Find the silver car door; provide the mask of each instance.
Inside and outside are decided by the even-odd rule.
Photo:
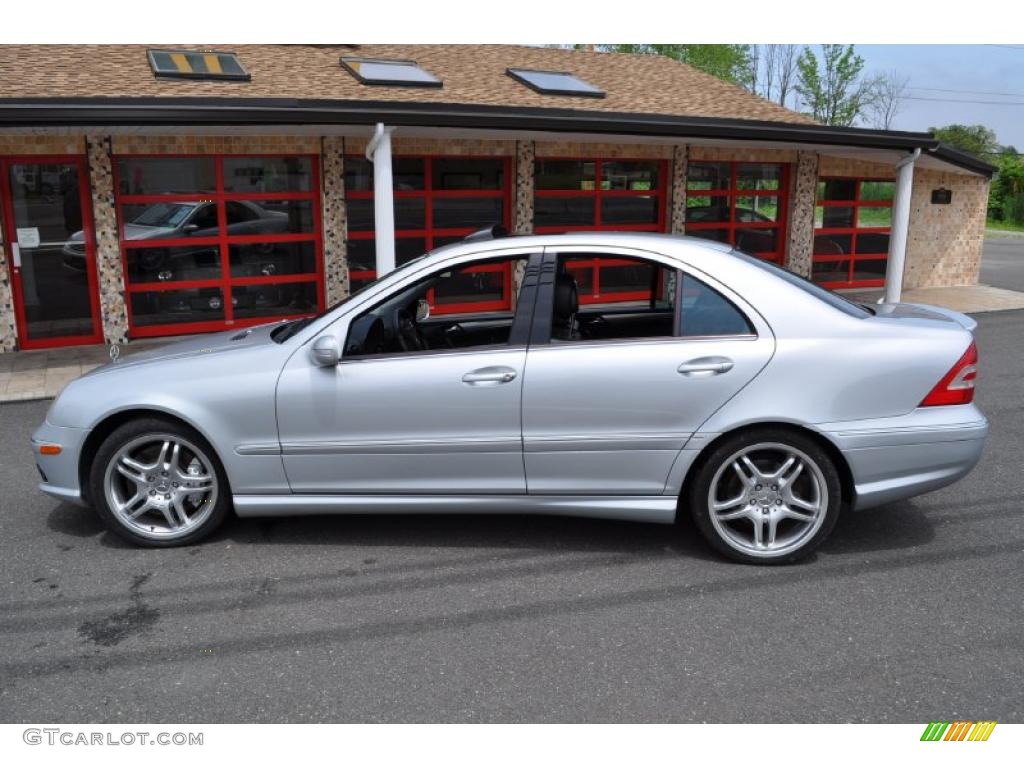
[[[336,367],[318,367],[303,350],[292,357],[283,371],[278,388],[278,418],[284,465],[293,493],[377,493],[384,494],[525,493],[521,435],[521,399],[530,316],[521,288],[516,309],[522,314],[515,318],[508,343],[478,346],[465,349],[431,349],[421,352],[344,357]],[[350,324],[347,320],[332,330],[343,343]]]
[[[691,434],[762,369],[774,351],[774,340],[765,322],[725,287],[717,286],[718,295],[725,295],[751,319],[750,331],[725,335],[680,337],[679,306],[685,304],[682,290],[685,273],[675,272],[678,289],[673,288],[676,317],[666,335],[635,338],[551,340],[549,330],[556,268],[552,253],[546,253],[527,365],[523,397],[524,460],[530,494],[659,494],[664,491],[671,467]],[[600,255],[637,258],[638,254],[621,249],[600,249]],[[558,254],[567,257],[582,249],[562,248]]]

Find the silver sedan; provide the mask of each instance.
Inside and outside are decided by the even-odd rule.
[[[55,401],[32,440],[44,492],[62,500],[92,506],[112,531],[141,546],[185,545],[207,537],[232,511],[242,517],[337,513],[529,513],[588,516],[664,523],[691,520],[715,550],[735,560],[758,563],[789,562],[808,555],[826,538],[839,516],[941,488],[968,474],[981,455],[988,423],[972,402],[977,358],[971,318],[944,309],[906,304],[867,306],[852,303],[770,264],[708,241],[663,235],[592,233],[514,238],[472,237],[409,262],[318,316],[185,340],[118,360],[73,381]]]

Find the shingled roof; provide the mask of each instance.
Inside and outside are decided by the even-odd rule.
[[[274,98],[433,103],[574,109],[592,111],[815,124],[811,119],[677,61],[661,56],[503,45],[162,45],[153,47],[236,52],[252,79],[247,82],[155,78],[148,63],[146,45],[0,45],[0,99],[69,98],[193,98],[257,99]],[[343,55],[390,59],[411,59],[444,81],[442,89],[362,85],[339,65]],[[567,71],[604,89],[605,99],[539,94],[505,74],[508,67]]]

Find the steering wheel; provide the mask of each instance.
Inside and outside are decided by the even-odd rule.
[[[412,314],[405,307],[395,311],[394,323],[398,340],[403,351],[421,351],[428,348],[425,340]]]

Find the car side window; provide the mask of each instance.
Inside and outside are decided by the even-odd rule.
[[[229,201],[225,203],[226,218],[228,225],[245,222],[257,218],[257,214],[242,203],[235,201]]]
[[[573,254],[559,257],[555,280],[551,327],[551,342],[671,337],[674,329],[678,271],[657,262],[644,259],[605,254]]]
[[[440,270],[391,295],[354,319],[350,325],[343,352],[343,359],[387,357],[436,351],[457,350],[509,344],[516,310],[519,284],[528,257],[524,255],[468,263],[455,268]]]
[[[218,218],[216,205],[212,203],[204,203],[195,214],[191,222],[200,230],[214,229],[218,227]]]
[[[730,301],[717,291],[694,277],[684,273],[681,284],[680,319],[679,336],[687,337],[753,335],[755,331],[748,318]]]

